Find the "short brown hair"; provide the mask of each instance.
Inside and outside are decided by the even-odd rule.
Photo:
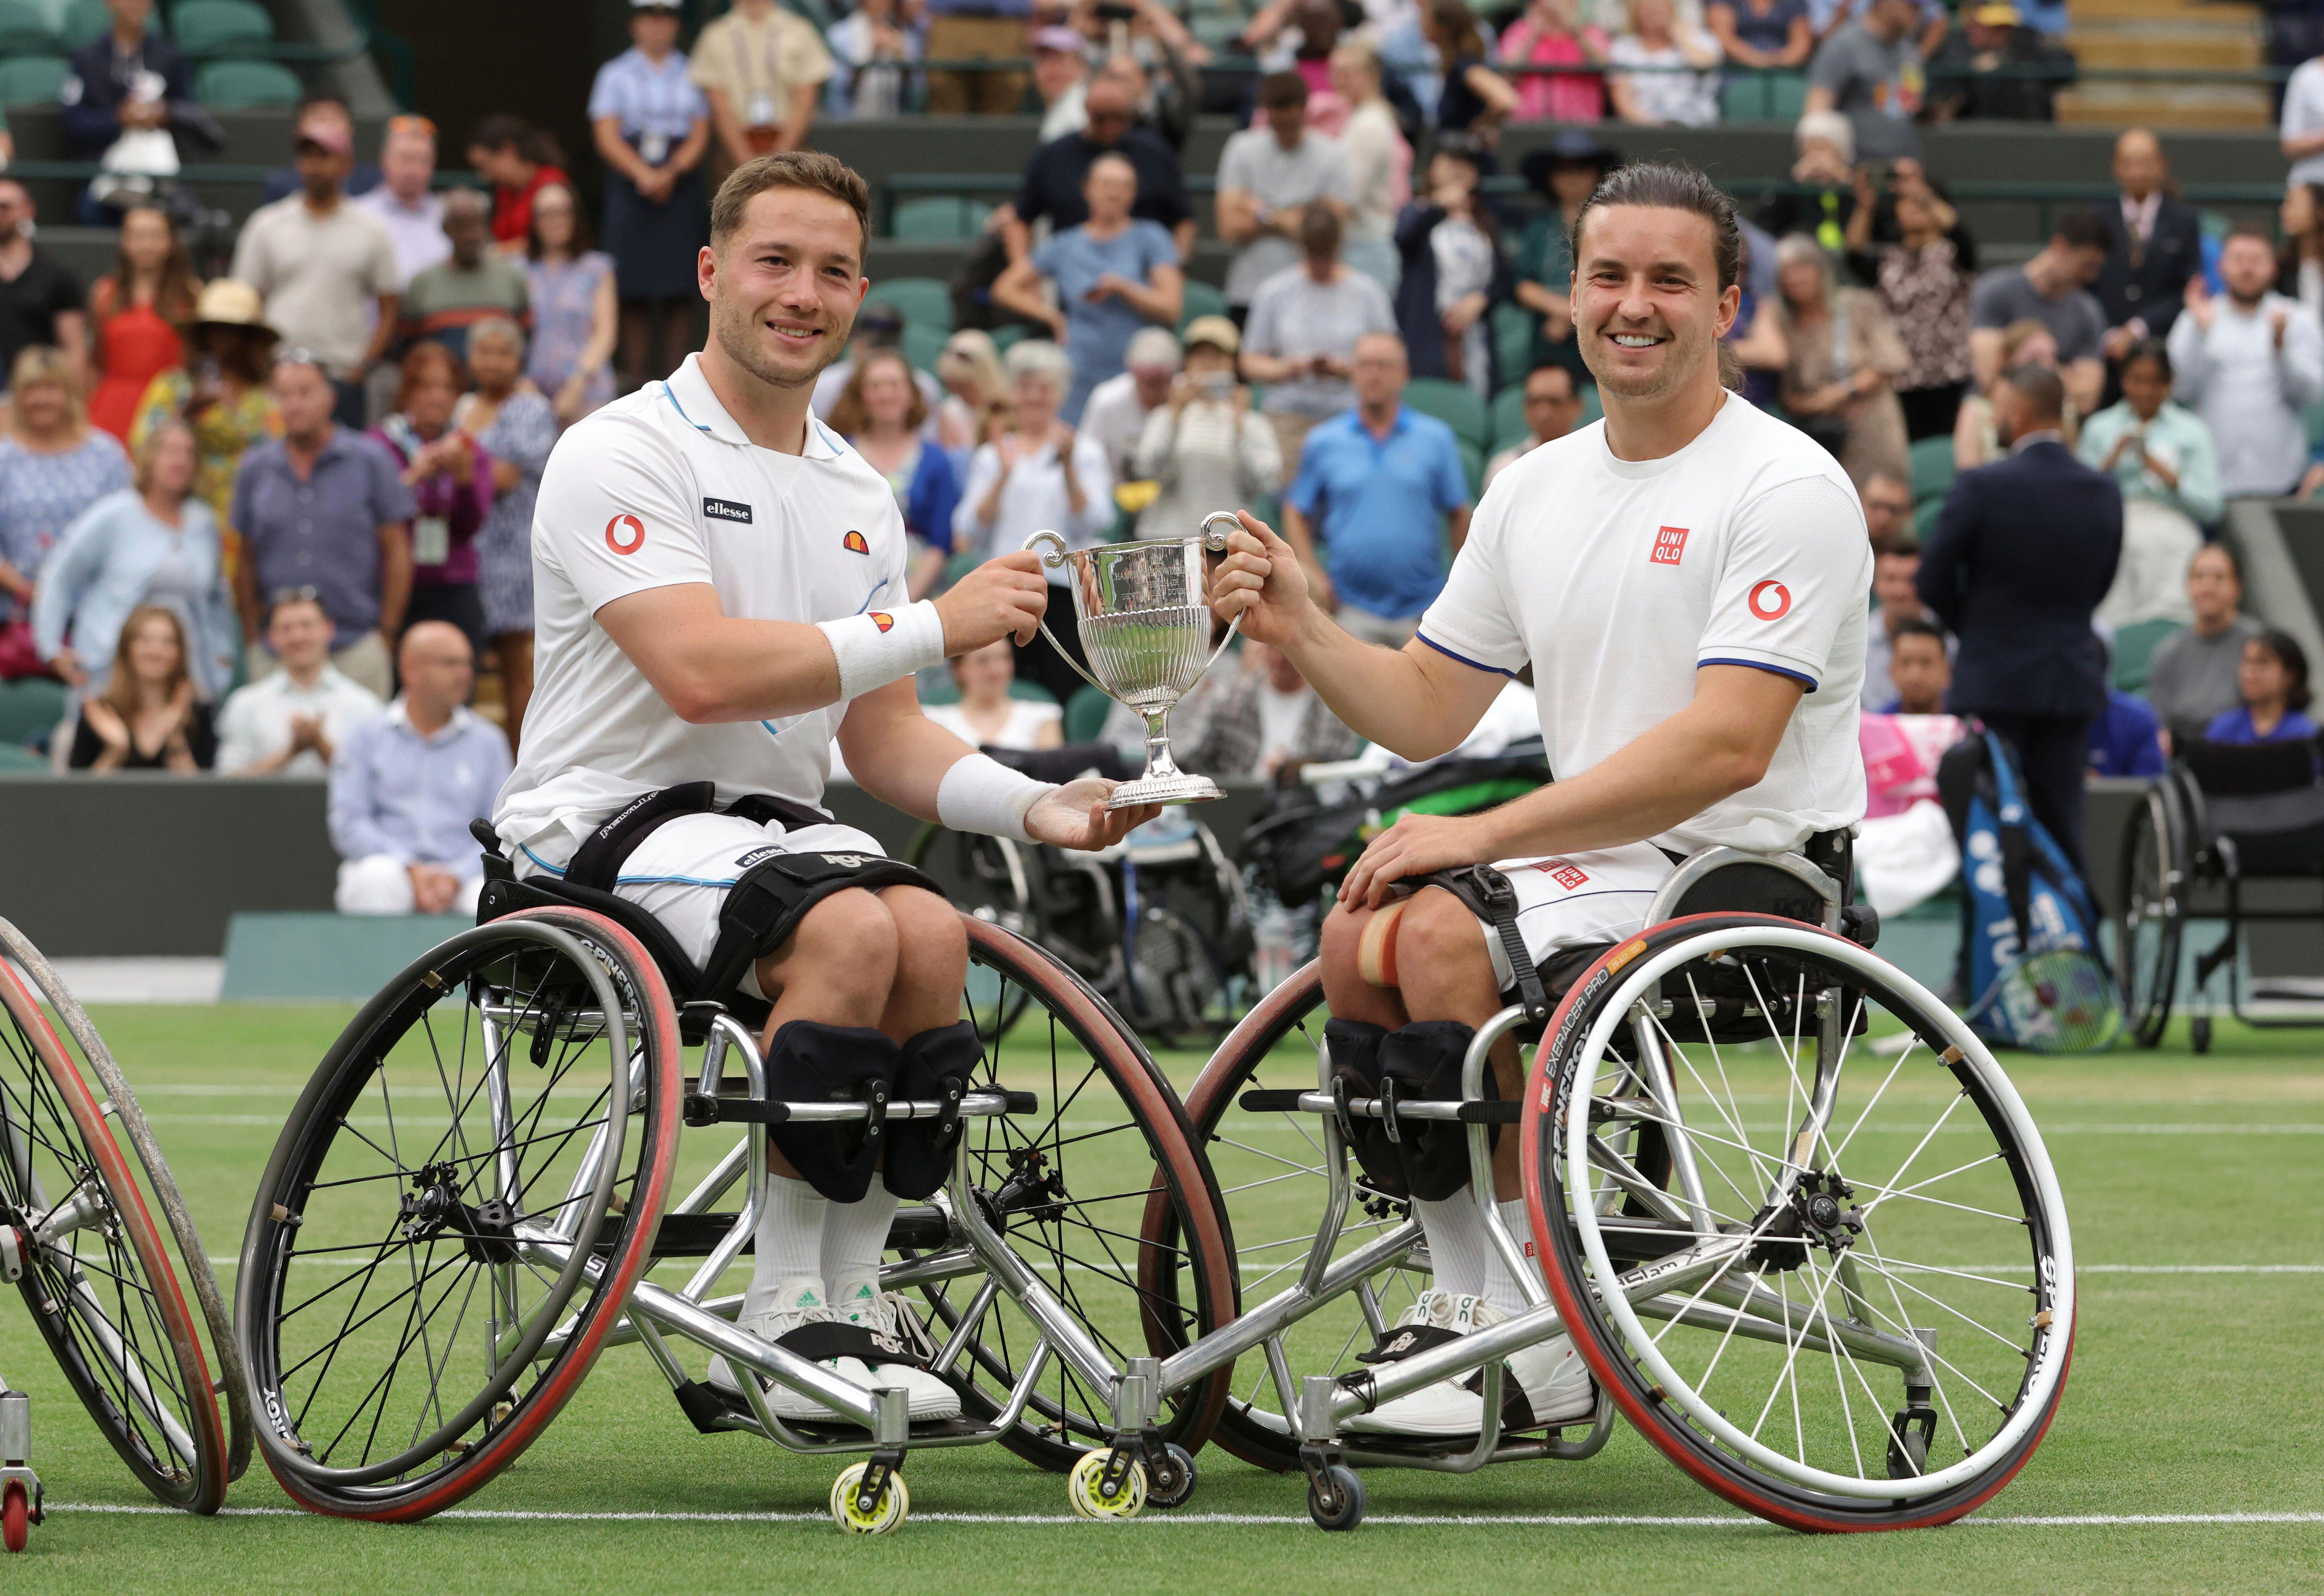
[[[811,151],[785,151],[761,156],[736,168],[720,186],[711,209],[711,238],[714,248],[721,246],[741,226],[750,201],[762,192],[785,188],[824,193],[844,202],[854,211],[866,244],[870,236],[868,188],[861,175],[831,155]]]
[[[850,438],[863,430],[869,420],[862,393],[870,370],[882,363],[893,363],[901,368],[912,398],[904,421],[907,429],[916,433],[927,420],[927,405],[913,367],[899,350],[883,348],[865,352],[855,363],[850,375],[830,413],[829,426],[844,438]]]
[[[416,388],[431,375],[440,374],[456,394],[466,392],[471,384],[464,362],[444,344],[426,340],[412,346],[400,364],[400,380],[392,407],[399,412],[406,409]]]

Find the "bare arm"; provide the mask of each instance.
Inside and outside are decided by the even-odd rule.
[[[244,556],[237,563],[233,580],[234,599],[245,641],[256,641],[261,635],[261,608],[254,562],[246,549]]]
[[[2282,152],[2288,160],[2300,161],[2319,153],[2324,153],[2324,128],[2312,133],[2296,135],[2285,134],[2282,141]]]
[[[1259,217],[1259,203],[1255,194],[1239,188],[1226,188],[1219,190],[1214,197],[1214,223],[1220,237],[1228,243],[1239,244],[1246,243],[1268,229]]]
[[[1278,384],[1303,374],[1310,368],[1309,358],[1271,355],[1247,349],[1240,355],[1242,374],[1248,381],[1266,385]]]
[[[83,310],[60,311],[55,318],[57,345],[87,392],[88,386],[89,349],[88,318]]]
[[[409,528],[400,521],[382,524],[377,532],[380,547],[380,585],[381,590],[379,631],[392,647],[401,630],[412,586],[412,557]]]
[[[644,186],[651,180],[654,170],[622,135],[620,118],[614,115],[595,118],[592,124],[593,143],[602,160],[635,185]]]
[[[1482,65],[1471,65],[1463,75],[1463,83],[1486,106],[1485,115],[1479,119],[1493,124],[1503,120],[1515,110],[1518,100],[1517,93],[1506,78]]]
[[[1184,273],[1175,265],[1156,265],[1147,284],[1126,279],[1119,279],[1116,291],[1145,319],[1168,327],[1176,326],[1183,303]]]
[[[1978,391],[1989,390],[1998,374],[2003,350],[2004,334],[2002,329],[1978,328],[1970,329],[1969,346],[1972,361],[1973,379]]]
[[[740,117],[724,89],[716,87],[705,87],[705,94],[711,108],[713,127],[731,164],[742,165],[752,158]]]
[[[2106,369],[2103,361],[2094,357],[2084,357],[2069,364],[2062,374],[2069,398],[2079,416],[2087,417],[2097,412],[2103,392]]]
[[[1836,96],[1834,91],[1827,88],[1812,87],[1807,92],[1803,104],[1803,114],[1831,111],[1836,107]],[[1844,18],[1846,14],[1843,11],[1840,14]]]
[[[377,298],[378,320],[369,345],[363,357],[358,374],[368,371],[383,358],[397,336],[401,295],[394,293],[382,293]]]
[[[991,291],[992,300],[1021,318],[1039,322],[1050,328],[1061,344],[1066,337],[1066,318],[1063,311],[1051,304],[1041,291],[1042,277],[1029,255],[1014,260],[993,282]]]
[[[819,85],[807,84],[793,88],[788,116],[778,135],[776,145],[777,151],[791,151],[803,147],[811,130]]]

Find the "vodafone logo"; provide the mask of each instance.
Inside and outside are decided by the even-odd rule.
[[[645,540],[645,532],[641,521],[634,515],[623,513],[610,520],[605,530],[605,541],[610,550],[618,555],[628,556],[637,552]]]
[[[1781,582],[1770,579],[1757,583],[1750,590],[1747,599],[1748,606],[1754,616],[1763,621],[1775,621],[1787,613],[1792,603],[1792,596],[1788,588]]]

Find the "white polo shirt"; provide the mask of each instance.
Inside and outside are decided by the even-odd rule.
[[[1487,489],[1443,590],[1419,623],[1422,641],[1478,668],[1513,674],[1531,663],[1547,759],[1559,778],[1572,778],[1604,760],[1692,701],[1699,666],[1738,663],[1794,678],[1806,688],[1763,780],[1650,841],[1680,853],[1716,844],[1775,852],[1862,818],[1867,797],[1857,729],[1873,559],[1858,494],[1837,461],[1807,436],[1730,394],[1710,425],[1677,454],[1649,461],[1621,461],[1608,447],[1602,421],[1533,449],[1506,467]]]
[[[905,532],[891,488],[827,427],[810,420],[801,457],[756,447],[715,397],[694,355],[666,382],[653,383],[588,416],[561,438],[544,469],[533,528],[537,679],[520,761],[498,797],[493,823],[504,842],[560,867],[584,835],[634,796],[685,782],[713,780],[721,805],[754,792],[819,804],[844,703],[778,720],[697,725],[682,721],[594,618],[612,600],[661,586],[710,583],[727,615],[814,623],[906,604]]]

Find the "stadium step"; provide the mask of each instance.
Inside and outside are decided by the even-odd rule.
[[[2256,6],[2196,0],[2076,0],[2069,42],[2080,63],[2088,69],[2242,71],[2264,64],[2263,14]],[[2258,84],[2100,81],[2078,84],[2057,96],[2057,115],[2061,123],[2218,128],[2268,125],[2273,121],[2267,88]]]

